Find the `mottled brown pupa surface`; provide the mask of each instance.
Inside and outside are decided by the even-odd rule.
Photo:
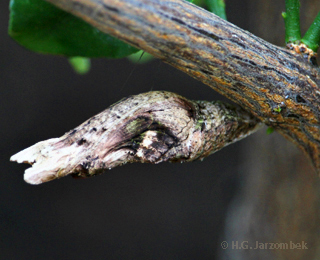
[[[31,184],[39,184],[71,174],[81,177],[87,177],[101,173],[105,170],[128,163],[137,162],[156,164],[165,161],[191,161],[203,158],[222,148],[227,145],[243,138],[257,129],[259,125],[258,121],[243,110],[220,102],[192,101],[173,93],[161,91],[154,91],[125,98],[110,107],[59,138],[55,138],[40,142],[12,156],[10,160],[20,163],[28,163],[33,166],[26,170],[24,177],[25,181]]]

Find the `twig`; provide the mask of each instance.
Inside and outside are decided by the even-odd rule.
[[[287,0],[285,1],[286,7],[286,12],[282,13],[285,23],[285,39],[286,43],[297,43],[301,40],[300,23],[300,5],[299,0]]]
[[[320,41],[320,11],[317,15],[317,16],[308,30],[304,36],[301,41],[306,44],[309,48],[316,52],[318,50]]]

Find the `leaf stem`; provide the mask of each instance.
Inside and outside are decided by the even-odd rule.
[[[305,44],[311,49],[316,52],[319,46],[320,38],[320,11],[304,36],[301,41]]]
[[[283,12],[282,15],[284,19],[285,23],[285,39],[286,43],[290,43],[290,42],[294,43],[298,43],[301,39],[300,26],[300,5],[299,0],[286,0],[285,2],[286,8],[286,12]]]

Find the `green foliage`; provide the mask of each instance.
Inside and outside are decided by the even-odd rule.
[[[281,14],[283,16],[285,23],[285,39],[286,43],[292,42],[293,43],[297,43],[299,42],[301,38],[300,27],[300,5],[299,0],[287,0],[285,1],[286,7],[286,12]]]
[[[150,54],[141,50],[141,51],[135,53],[130,55],[130,56],[127,57],[129,60],[135,63],[145,63],[151,61],[153,58],[154,57]]]
[[[225,9],[225,4],[224,0],[205,0],[207,6],[209,11],[210,11],[222,18],[226,20],[227,20]]]
[[[192,0],[191,2],[196,5],[201,6],[201,7],[204,6],[204,1],[206,0]]]
[[[273,133],[274,132],[274,128],[272,127],[268,127],[266,131],[266,135],[267,133],[268,135]]]
[[[320,41],[320,11],[310,27],[301,41],[305,44],[311,49],[316,52],[318,49]]]
[[[286,43],[294,43],[298,44],[301,42],[307,45],[311,49],[316,52],[318,50],[320,41],[320,11],[317,16],[302,39],[301,40],[300,25],[300,4],[299,0],[286,0],[286,12],[282,13],[283,19],[284,17],[285,24],[286,38],[285,36]]]
[[[70,57],[74,56],[91,57],[100,57],[119,58],[127,56],[138,51],[138,50],[121,41],[103,33],[80,19],[66,12],[61,10],[42,0],[10,0],[10,7],[9,35],[23,46],[33,51],[48,54],[64,55]]]
[[[141,56],[141,51],[129,45],[102,32],[76,17],[42,0],[10,0],[9,35],[21,45],[32,51],[45,54],[61,55],[69,57],[69,62],[75,71],[79,74],[86,74],[90,69],[90,60],[86,57],[98,57],[117,58],[128,57],[131,61],[143,63],[152,59],[151,55],[147,53]],[[219,16],[226,19],[224,0],[186,0],[205,7]]]
[[[102,32],[76,17],[42,0],[10,0],[10,8],[9,35],[20,44],[30,50],[41,53],[48,54],[61,55],[69,57],[97,57],[120,58],[128,56],[138,51],[138,50],[125,43]],[[224,9],[224,4],[223,0],[194,0],[195,4],[204,4],[212,11],[223,17]],[[88,60],[82,60],[82,63],[78,58],[70,61],[74,68],[80,68],[81,74],[88,70],[83,68],[85,63],[88,69]],[[135,60],[137,56],[132,56],[131,59]],[[144,55],[144,61],[149,56]],[[192,0],[186,0],[192,2]]]
[[[70,64],[73,68],[76,73],[81,74],[87,74],[85,73],[89,72],[91,65],[90,59],[89,58],[81,57],[72,57],[68,59]]]

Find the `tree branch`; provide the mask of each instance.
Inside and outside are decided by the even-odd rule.
[[[240,105],[266,124],[273,127],[300,147],[309,155],[318,172],[320,168],[320,137],[319,126],[320,75],[317,67],[295,52],[277,47],[221,19],[215,15],[187,2],[179,0],[45,0],[83,19],[99,29],[146,51],[208,85]]]

